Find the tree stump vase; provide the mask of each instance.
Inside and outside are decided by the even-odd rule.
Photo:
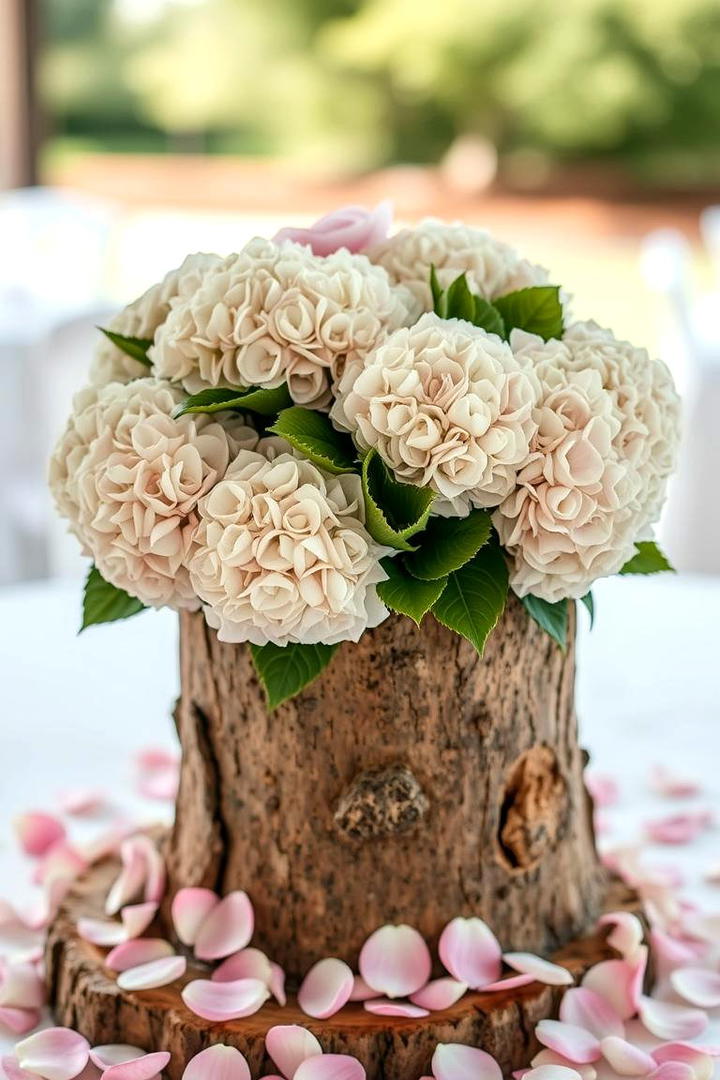
[[[256,918],[255,944],[286,969],[291,991],[316,960],[335,955],[356,968],[358,953],[367,936],[385,922],[410,923],[434,946],[443,927],[457,915],[480,915],[493,928],[504,949],[558,953],[579,971],[608,953],[601,939],[585,937],[606,902],[607,880],[597,858],[574,711],[574,612],[565,653],[538,628],[513,596],[481,659],[470,644],[428,617],[419,630],[408,619],[392,616],[354,645],[343,645],[317,682],[270,714],[246,647],[222,644],[199,613],[181,615],[181,696],[176,717],[183,755],[176,819],[166,845],[170,898],[181,886],[207,886],[221,893],[244,888],[253,900]],[[68,896],[49,935],[48,960],[52,998],[59,1020],[79,1028],[95,1043],[120,1041],[172,1048],[177,1056],[167,1075],[178,1080],[185,1059],[212,1042],[229,1041],[245,1052],[254,1070],[264,1065],[263,1034],[275,1023],[306,1023],[329,1051],[356,1054],[372,1080],[413,1080],[427,1072],[436,1041],[473,1041],[496,1053],[506,1070],[526,1064],[534,1023],[552,1007],[558,992],[535,985],[509,995],[468,995],[451,1009],[419,1021],[372,1016],[354,1004],[328,1021],[311,1021],[291,1002],[285,1010],[267,1004],[256,1016],[227,1025],[208,1024],[185,1010],[176,987],[132,995],[118,990],[97,949],[78,939],[73,926],[80,912],[97,913],[113,867],[95,866]],[[614,893],[611,904],[632,906],[632,897]],[[166,911],[158,933],[171,934]]]

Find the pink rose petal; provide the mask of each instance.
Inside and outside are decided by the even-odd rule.
[[[543,1065],[525,1072],[523,1080],[560,1080],[582,1080],[580,1074],[574,1069],[568,1066],[563,1066],[555,1064]]]
[[[612,1006],[604,997],[589,988],[582,986],[567,991],[563,997],[559,1011],[560,1021],[585,1029],[600,1040],[608,1036],[624,1038],[625,1032],[624,1023]]]
[[[598,923],[599,927],[610,926],[611,930],[607,937],[608,944],[621,954],[622,959],[632,962],[636,958],[644,936],[643,926],[636,916],[628,912],[607,913],[601,917]]]
[[[50,848],[48,852],[39,859],[33,877],[34,883],[47,886],[59,879],[65,879],[72,881],[87,868],[87,863],[84,857],[71,845],[64,840],[60,840]]]
[[[32,811],[19,816],[14,823],[20,845],[25,854],[35,857],[40,857],[46,854],[54,845],[63,840],[66,834],[65,828],[61,821],[52,815],[41,811]]]
[[[170,1060],[170,1054],[166,1052],[154,1052],[135,1059],[111,1066],[102,1073],[102,1080],[152,1080],[160,1074]]]
[[[119,819],[88,843],[82,844],[81,853],[88,864],[110,856],[118,854],[122,842],[136,832],[136,826],[128,821]]]
[[[141,938],[124,942],[115,947],[105,958],[105,965],[109,970],[119,973],[157,960],[175,955],[173,947],[169,942],[163,939]]]
[[[78,920],[77,925],[78,934],[84,940],[99,947],[113,947],[127,940],[127,931],[121,923],[92,918],[83,917]]]
[[[278,964],[271,961],[270,965],[271,969],[271,975],[268,984],[270,991],[278,1003],[283,1007],[287,1004],[287,998],[285,990],[285,973],[282,967]]]
[[[352,1002],[363,1002],[378,997],[378,992],[368,985],[361,976],[357,975],[354,978],[354,985],[349,1000]]]
[[[670,976],[670,982],[676,993],[686,1001],[702,1009],[713,1009],[720,1006],[720,973],[703,968],[693,967],[677,968]]]
[[[122,866],[119,875],[111,887],[106,900],[105,911],[107,915],[115,915],[124,907],[136,899],[143,890],[147,874],[146,862],[143,851],[137,843],[137,837],[130,837],[122,842],[120,846],[120,854]]]
[[[617,803],[619,799],[619,788],[615,779],[609,776],[588,771],[585,775],[585,783],[597,807],[605,807],[613,805]]]
[[[376,1015],[406,1018],[421,1018],[429,1015],[429,1010],[416,1005],[405,1002],[382,998],[364,1001],[363,1007],[366,1011]]]
[[[137,767],[142,771],[151,771],[179,765],[179,758],[177,753],[162,747],[150,746],[141,749],[136,755],[135,760]]]
[[[439,1043],[433,1055],[431,1069],[436,1080],[502,1080],[502,1074],[499,1066],[493,1057],[481,1049],[456,1043]]]
[[[293,1080],[365,1080],[366,1071],[356,1058],[345,1055],[326,1054],[308,1058],[300,1064],[294,1075]]]
[[[288,241],[309,245],[315,255],[326,256],[342,248],[357,253],[385,239],[392,221],[392,204],[385,200],[372,209],[354,205],[348,206],[325,215],[308,228],[285,227],[275,235],[274,242],[278,244]]]
[[[59,803],[63,812],[72,816],[90,816],[102,809],[105,803],[105,796],[103,792],[95,789],[83,788],[75,788],[62,792],[59,796]]]
[[[16,1057],[21,1068],[37,1074],[47,1080],[73,1080],[85,1067],[89,1059],[90,1044],[78,1033],[67,1028],[56,1027],[43,1030],[18,1043],[15,1048]]]
[[[614,1072],[621,1076],[645,1076],[654,1070],[656,1064],[647,1052],[618,1036],[611,1035],[601,1039],[601,1047],[603,1056]]]
[[[597,993],[607,1001],[622,1020],[626,1020],[634,1016],[637,1012],[647,960],[647,947],[641,947],[638,951],[637,961],[631,964],[623,960],[614,960],[604,961],[592,967],[583,977],[582,986]]]
[[[695,1080],[695,1075],[691,1066],[684,1062],[669,1061],[658,1066],[649,1076],[654,1080]]]
[[[715,1068],[712,1056],[704,1051],[702,1047],[697,1047],[680,1042],[670,1042],[655,1048],[651,1051],[652,1060],[659,1065],[672,1061],[685,1063],[692,1068],[696,1080],[712,1080]]]
[[[348,1001],[353,990],[354,978],[352,970],[341,960],[334,958],[326,958],[316,963],[310,970],[303,981],[298,992],[298,1004],[305,1014],[317,1019],[327,1019],[339,1011]]]
[[[541,1020],[535,1030],[536,1037],[541,1044],[553,1050],[572,1062],[580,1064],[591,1063],[601,1059],[601,1049],[599,1040],[591,1033],[580,1027],[560,1021],[548,1020]]]
[[[707,810],[698,812],[690,812],[673,815],[652,821],[646,823],[646,830],[650,839],[656,843],[680,845],[690,843],[702,832],[712,824],[712,816]]]
[[[140,777],[137,785],[139,794],[146,798],[158,801],[165,801],[174,802],[178,794],[180,774],[179,768],[176,764],[147,772]]]
[[[145,1056],[145,1051],[130,1044],[105,1044],[90,1049],[90,1060],[99,1070],[104,1070],[112,1066],[135,1060]]]
[[[646,1029],[652,1034],[661,1039],[673,1041],[691,1039],[701,1034],[707,1026],[708,1018],[705,1012],[687,1007],[642,996],[639,1002],[639,1016]]]
[[[140,991],[158,988],[174,982],[185,974],[187,963],[186,958],[181,956],[167,956],[127,969],[119,974],[117,981],[118,988],[128,991]]]
[[[180,994],[189,1010],[203,1018],[212,1021],[227,1021],[252,1015],[258,1011],[271,994],[265,983],[256,979],[243,979],[225,983],[208,980],[198,980],[188,983]]]
[[[148,835],[140,834],[133,839],[145,861],[146,871],[143,898],[145,902],[153,902],[159,904],[164,896],[166,881],[166,873],[164,860],[155,842]]]
[[[561,1055],[547,1048],[544,1048],[532,1058],[531,1064],[533,1068],[539,1067],[542,1065],[558,1065],[565,1068],[570,1068],[577,1072],[582,1080],[596,1080],[597,1075],[597,1071],[593,1064],[579,1064],[571,1063]]]
[[[216,893],[206,888],[185,888],[178,891],[172,902],[171,913],[175,930],[180,941],[187,946],[194,946],[200,928],[214,908],[219,904],[220,899]]]
[[[652,771],[650,780],[651,786],[656,793],[663,797],[676,798],[692,797],[701,793],[701,786],[695,778],[676,773],[658,764]]]
[[[532,975],[533,979],[544,984],[557,986],[570,985],[575,981],[572,974],[565,968],[533,954],[525,952],[512,952],[503,954],[503,959],[508,966],[522,974]]]
[[[9,1006],[0,1006],[0,1026],[8,1029],[15,1035],[24,1035],[36,1028],[41,1021],[41,1010]]]
[[[213,960],[220,959],[245,948],[250,942],[254,928],[254,914],[250,900],[244,892],[236,891],[228,894],[214,907],[202,924],[198,932],[195,944],[195,955],[201,960]]]
[[[17,1059],[14,1055],[7,1055],[0,1058],[0,1064],[2,1068],[0,1075],[5,1077],[9,1080],[44,1080],[36,1074],[22,1069]]]
[[[322,1049],[317,1039],[310,1031],[299,1025],[278,1025],[269,1029],[266,1036],[266,1049],[274,1063],[287,1080],[292,1080],[301,1063],[307,1059],[322,1054]]]
[[[479,918],[458,918],[450,921],[441,934],[438,947],[441,961],[452,976],[459,981],[464,982],[472,989],[481,989],[486,985],[498,981],[501,971],[501,950],[496,938],[487,925]]]
[[[483,986],[482,991],[484,993],[508,991],[526,986],[536,981],[533,975],[527,974],[519,974],[503,978],[493,983]]]
[[[19,961],[9,962],[0,961],[0,1006],[24,1009],[39,1009],[45,1002],[46,994],[45,983],[32,963]]]
[[[468,989],[466,985],[450,977],[442,977],[432,981],[411,996],[412,1003],[430,1011],[440,1011],[450,1008],[460,1000]]]
[[[138,904],[127,905],[122,908],[120,914],[128,939],[138,938],[149,927],[155,917],[159,906],[157,902],[146,902]]]
[[[390,998],[404,997],[419,990],[429,980],[432,964],[429,949],[418,931],[408,925],[386,925],[373,933],[364,944],[359,957],[360,974],[369,986]]]
[[[229,982],[244,978],[254,978],[263,981],[271,990],[272,966],[266,955],[258,949],[252,948],[245,948],[231,955],[216,968],[211,977],[213,981],[224,982]]]
[[[656,975],[659,980],[663,981],[669,977],[672,972],[678,968],[692,966],[698,958],[697,950],[688,942],[672,936],[654,927],[649,936]]]
[[[202,1051],[193,1057],[187,1065],[183,1074],[182,1080],[251,1080],[251,1074],[246,1061],[240,1051],[233,1047],[222,1044],[217,1044]]]

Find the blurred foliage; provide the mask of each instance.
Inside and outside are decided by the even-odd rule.
[[[114,141],[132,131],[155,136],[160,146],[280,153],[334,170],[364,168],[392,161],[435,161],[457,136],[470,133],[490,139],[503,154],[536,152],[562,159],[610,155],[669,163],[680,157],[690,178],[717,153],[720,130],[720,5],[717,0],[541,0],[135,0],[44,0],[47,29],[41,85],[56,132]]]

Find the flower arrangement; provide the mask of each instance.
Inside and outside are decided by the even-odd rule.
[[[431,221],[388,235],[390,211],[384,203],[371,212],[355,206],[327,216],[310,229],[282,229],[273,240],[253,239],[237,255],[192,255],[113,319],[107,329],[51,461],[50,482],[57,506],[93,563],[86,585],[83,626],[133,615],[147,607],[201,608],[222,641],[249,643],[272,708],[299,691],[327,665],[340,641],[355,641],[394,611],[419,623],[429,613],[482,651],[512,589],[536,621],[565,647],[570,602],[581,599],[592,613],[592,583],[602,576],[671,569],[652,538],[678,447],[679,401],[665,364],[592,322],[572,322],[568,297],[545,271],[480,229]]]

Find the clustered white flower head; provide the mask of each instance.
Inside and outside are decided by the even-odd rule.
[[[510,340],[517,357],[532,366],[542,388],[534,413],[537,428],[513,492],[503,501],[492,517],[500,539],[512,559],[511,586],[520,597],[531,593],[553,602],[565,597],[582,598],[597,578],[617,573],[634,553],[634,542],[650,535],[650,527],[657,518],[678,445],[679,402],[665,365],[592,323],[580,323],[570,328],[563,341],[546,341],[515,330]]]
[[[200,523],[195,536],[195,552],[189,564],[192,586],[204,603],[207,622],[218,630],[220,641],[284,644],[290,642],[333,644],[342,640],[357,641],[364,630],[381,622],[389,614],[377,595],[375,584],[387,578],[379,559],[388,552],[375,543],[366,530],[360,478],[356,474],[328,475],[308,461],[289,454],[279,454],[272,463],[263,455],[245,449],[238,455],[224,477],[200,503]]]
[[[213,254],[197,253],[187,256],[180,266],[172,270],[158,283],[154,285],[110,320],[108,329],[123,336],[152,340],[158,327],[166,320],[172,302],[194,293],[208,271],[222,264],[221,257]],[[90,383],[101,386],[113,381],[125,382],[148,374],[147,367],[121,350],[102,334],[89,373]]]
[[[497,239],[487,231],[458,222],[450,224],[433,219],[425,219],[416,227],[402,230],[368,250],[368,257],[386,270],[392,281],[409,289],[415,301],[413,313],[415,320],[422,312],[433,311],[433,302],[429,282],[429,268],[434,265],[441,287],[446,288],[465,271],[470,290],[490,300],[525,287],[546,284],[548,280],[548,270],[524,259],[509,245]]]
[[[327,256],[315,256],[309,247],[288,241],[281,243],[255,239],[218,271],[207,276],[200,288],[173,303],[169,316],[158,332],[151,355],[157,375],[179,382],[191,392],[218,386],[256,386],[273,389],[285,383],[294,402],[314,408],[326,408],[331,400],[331,384],[347,361],[363,356],[389,332],[405,322],[408,314],[408,293],[392,284],[383,268],[372,265],[365,256],[342,249]]]
[[[331,417],[338,427],[352,431],[361,450],[375,448],[400,481],[430,488],[440,496],[433,507],[437,513],[464,516],[471,507],[495,506],[511,492],[535,428],[532,413],[537,393],[532,372],[523,369],[507,343],[475,326],[457,319],[444,320],[429,312],[412,327],[396,331],[367,360],[348,365],[338,385]]]
[[[75,397],[73,414],[51,460],[50,483],[58,506],[105,579],[148,605],[190,609],[200,605],[190,583],[186,563],[197,522],[197,502],[224,476],[230,459],[243,446],[257,446],[258,434],[241,420],[232,421],[227,429],[210,416],[185,416],[175,420],[171,415],[183,395],[163,380],[145,378],[126,383],[111,383],[101,388],[89,387]]]

